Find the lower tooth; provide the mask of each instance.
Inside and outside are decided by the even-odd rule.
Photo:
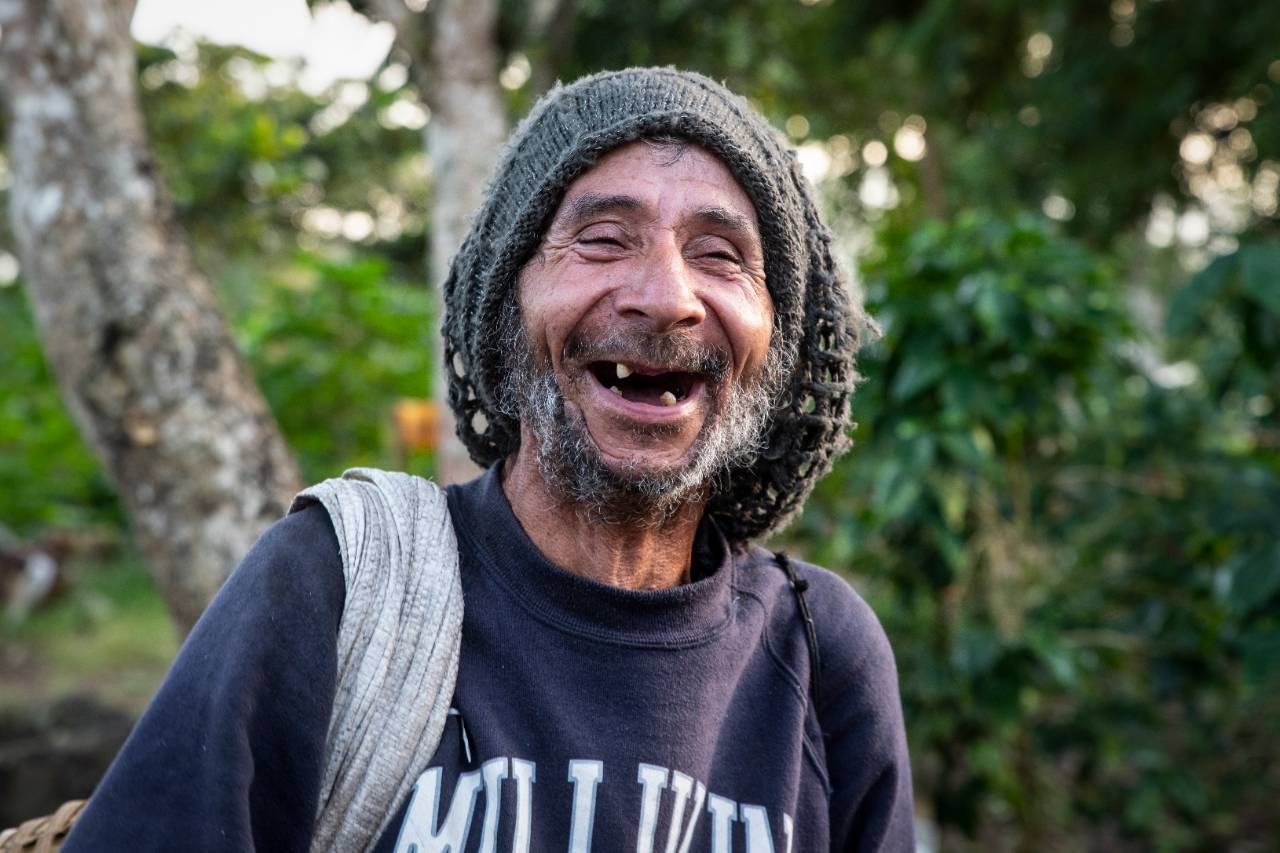
[[[670,391],[664,391],[660,397],[660,401],[663,406],[670,406],[675,405],[677,401],[675,395]]]
[[[619,387],[615,385],[616,386],[609,386],[609,390],[616,395],[622,396],[622,392],[620,391]]]

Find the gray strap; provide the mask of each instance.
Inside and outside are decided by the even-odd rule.
[[[298,494],[289,512],[319,501],[329,513],[339,543],[346,585],[346,597],[338,634],[338,676],[315,831],[311,847],[312,853],[372,850],[439,744],[456,682],[463,609],[457,545],[444,492],[429,481],[406,474],[361,468],[346,471],[340,479],[329,479]]]

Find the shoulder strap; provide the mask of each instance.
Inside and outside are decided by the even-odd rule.
[[[337,686],[329,731],[312,851],[371,851],[439,744],[456,682],[463,609],[457,545],[444,492],[429,481],[406,474],[369,469],[350,469],[339,479],[329,479],[298,494],[288,511],[292,512],[317,501],[327,509],[338,539],[347,591],[337,639],[338,661]]]
[[[799,577],[785,552],[775,552],[776,560],[787,576],[789,585],[794,592],[803,623],[810,656],[810,685],[813,701],[817,703],[820,693],[821,661],[815,623],[805,595],[809,587],[808,580]]]

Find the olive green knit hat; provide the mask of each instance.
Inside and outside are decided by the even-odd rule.
[[[739,546],[779,528],[803,503],[811,489],[846,445],[847,402],[856,381],[854,357],[866,318],[851,301],[831,251],[831,236],[821,222],[809,187],[783,137],[744,100],[703,75],[667,68],[633,68],[594,75],[552,90],[541,98],[510,139],[444,286],[446,307],[443,325],[450,400],[460,438],[477,464],[488,466],[514,452],[519,443],[519,423],[502,411],[501,400],[506,353],[493,336],[514,293],[519,271],[534,254],[568,186],[609,150],[643,137],[674,136],[703,146],[726,164],[756,208],[764,252],[766,283],[774,304],[774,343],[795,367],[774,408],[764,448],[754,462],[718,477],[708,509],[732,544]]]

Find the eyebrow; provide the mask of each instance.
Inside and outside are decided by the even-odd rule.
[[[718,226],[741,235],[759,240],[758,230],[747,216],[720,206],[705,206],[697,210],[693,215],[694,219],[705,224]]]
[[[557,223],[563,227],[571,227],[602,214],[613,213],[634,213],[644,208],[643,203],[636,197],[623,194],[608,195],[599,193],[588,192],[573,200],[556,218]]]

